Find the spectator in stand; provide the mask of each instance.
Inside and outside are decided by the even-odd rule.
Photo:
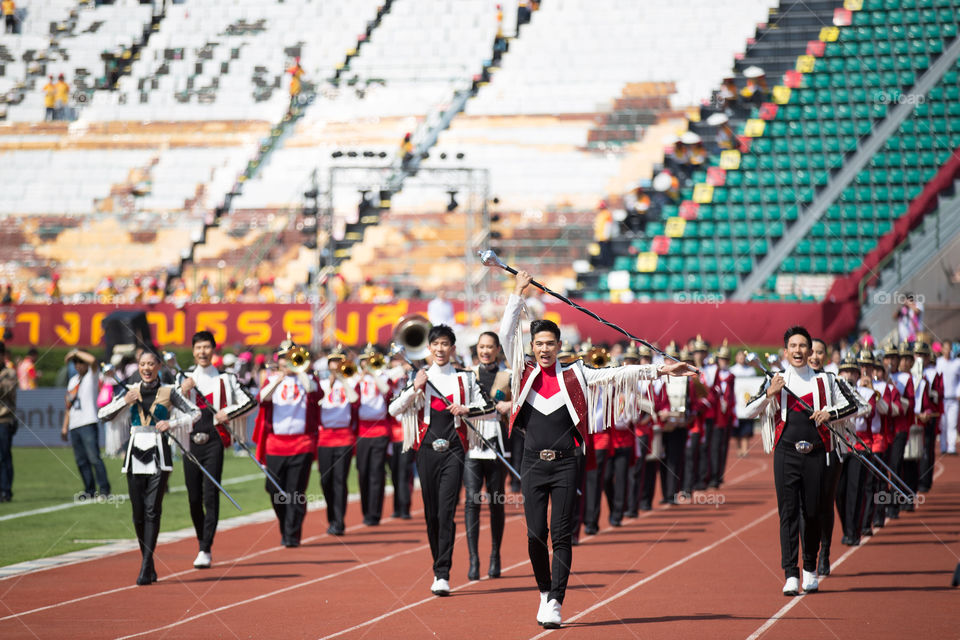
[[[239,285],[235,279],[231,278],[228,283],[227,289],[224,294],[224,302],[235,303],[239,301],[243,294],[243,288]]]
[[[747,82],[743,89],[740,90],[740,95],[745,101],[758,105],[769,100],[770,92],[767,83],[764,70],[757,66],[750,66],[743,71],[743,75]]]
[[[399,152],[402,160],[402,165],[405,166],[413,159],[414,146],[411,139],[412,135],[409,131],[405,135],[401,144]]]
[[[688,158],[686,163],[690,166],[695,167],[702,165],[707,160],[707,154],[701,138],[698,134],[692,131],[686,131],[680,139],[686,145]]]
[[[47,302],[59,302],[62,296],[59,284],[60,277],[58,273],[51,274],[50,283],[47,288]]]
[[[712,127],[716,127],[716,131],[714,141],[714,152],[718,153],[722,151],[735,148],[736,142],[735,134],[729,124],[729,117],[724,113],[715,113],[707,118],[706,124]]]
[[[363,285],[357,290],[357,300],[362,303],[373,303],[378,291],[378,290],[373,281],[372,278],[367,277],[364,281]]]
[[[14,34],[17,32],[16,5],[14,0],[3,0],[0,3],[0,10],[2,10],[5,22],[5,32],[8,34]]]
[[[274,286],[275,281],[274,277],[270,277],[269,279],[261,280],[257,296],[259,301],[262,302],[271,303],[276,301],[276,293]]]
[[[653,189],[656,193],[655,198],[658,208],[668,203],[677,202],[679,199],[679,180],[669,170],[664,170],[655,176],[652,182]]]
[[[446,298],[445,291],[439,289],[435,298],[430,301],[427,312],[428,319],[433,326],[437,326],[443,324],[451,327],[456,325],[454,310],[452,303]]]
[[[156,304],[163,301],[164,293],[163,289],[159,284],[156,278],[151,277],[148,281],[147,288],[144,294],[143,302],[149,304]]]
[[[128,287],[124,291],[123,296],[128,303],[132,304],[141,303],[143,296],[143,290],[141,284],[141,279],[139,276],[135,276]]]
[[[17,430],[16,406],[18,381],[16,370],[6,356],[5,342],[0,341],[0,503],[12,500],[12,483],[14,474],[12,456],[12,440]]]
[[[7,305],[14,304],[15,300],[13,290],[11,284],[6,284],[3,295],[0,304]]]
[[[291,75],[290,87],[289,85],[290,105],[291,110],[295,106],[302,89],[302,83],[301,78],[305,73],[300,63],[300,58],[296,57],[293,65],[285,71]]]
[[[209,277],[205,275],[201,282],[197,292],[196,301],[202,303],[207,303],[211,302],[211,299],[216,293],[214,288],[210,282]]]
[[[111,490],[106,470],[100,455],[98,418],[99,372],[99,365],[94,355],[74,348],[66,355],[66,360],[72,360],[77,372],[68,383],[68,391],[66,401],[68,410],[64,420],[61,435],[64,441],[69,440],[72,444],[77,465],[84,484],[83,497],[92,498],[95,494],[95,488],[99,487],[100,495],[110,496]]]
[[[631,231],[635,233],[641,233],[644,231],[649,218],[651,203],[651,198],[647,193],[643,184],[638,184],[633,190],[624,196],[624,206],[628,213],[625,223],[626,227]]]
[[[38,373],[35,365],[38,358],[38,352],[36,348],[31,348],[19,364],[17,368],[18,385],[21,390],[32,390],[37,388],[36,380]]]
[[[520,0],[518,4],[517,13],[517,31],[523,25],[529,23],[531,18],[531,9],[527,0]]]
[[[184,281],[178,278],[175,283],[173,291],[170,296],[170,302],[179,309],[184,307],[191,300],[192,296]]]
[[[599,251],[595,261],[595,266],[606,267],[611,267],[613,263],[613,258],[611,240],[613,235],[614,225],[613,217],[605,201],[601,200],[599,204],[597,213],[594,220],[594,240],[599,247]]]
[[[67,110],[69,99],[69,86],[65,79],[63,74],[61,73],[55,86],[55,97],[56,119],[61,120],[67,119]]]
[[[727,112],[731,112],[735,111],[738,105],[739,95],[734,76],[728,76],[723,79],[721,87],[717,95],[717,107]]]
[[[917,336],[923,329],[923,304],[917,300],[913,293],[907,293],[903,304],[894,315],[894,319],[897,323],[900,342],[913,342],[917,340]]]
[[[56,86],[52,74],[43,88],[44,94],[44,100],[45,112],[44,121],[51,121],[56,119],[56,113],[55,109],[56,99],[55,101]]]
[[[99,284],[95,292],[98,302],[105,303],[112,303],[117,293],[112,277],[107,276]]]

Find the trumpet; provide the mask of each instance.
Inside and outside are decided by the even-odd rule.
[[[294,345],[283,354],[290,364],[290,369],[295,373],[301,373],[307,371],[310,365],[310,352],[304,348],[298,345]]]
[[[355,376],[357,372],[357,367],[356,363],[351,360],[346,359],[341,362],[338,373],[343,377],[348,379]]]
[[[375,353],[368,358],[367,357],[365,368],[366,369],[372,372],[377,372],[385,367],[385,359],[383,355],[379,353]]]
[[[610,362],[610,357],[606,349],[602,347],[592,347],[584,357],[585,363],[594,368],[605,368]]]

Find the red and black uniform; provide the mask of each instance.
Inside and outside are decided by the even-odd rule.
[[[626,515],[635,517],[639,511],[651,511],[656,482],[656,477],[660,464],[659,456],[662,451],[662,430],[659,417],[659,411],[667,408],[668,403],[665,396],[663,383],[658,380],[640,382],[640,391],[642,403],[637,420],[634,424],[634,433],[636,437],[636,459],[633,467]]]
[[[707,417],[712,411],[708,389],[703,382],[695,377],[685,379],[688,386],[687,394],[688,402],[688,423],[683,474],[682,492],[688,496],[695,490],[702,490],[706,488],[705,484],[702,480],[702,469],[706,468],[708,461],[702,454],[701,444],[704,440],[707,429]]]
[[[917,460],[905,460],[904,455],[910,430],[915,422],[914,404],[916,400],[914,382],[909,372],[894,372],[891,377],[900,399],[900,414],[894,418],[893,439],[889,449],[889,463],[894,472],[901,477],[912,490],[916,491],[917,471]],[[902,502],[898,499],[894,499],[888,507],[888,514],[896,519]]]
[[[920,406],[918,413],[931,413],[931,417],[923,423],[924,431],[924,438],[923,451],[919,464],[918,492],[928,492],[932,486],[933,478],[933,468],[935,460],[935,447],[939,422],[944,410],[944,388],[942,374],[936,371],[936,367],[931,364],[924,368],[918,385],[917,402]]]
[[[320,425],[317,442],[317,457],[321,486],[326,504],[329,525],[328,533],[341,536],[345,530],[345,517],[348,493],[347,481],[357,437],[359,399],[355,389],[356,383],[343,380],[336,375],[320,382],[320,387],[324,394],[320,407]]]
[[[889,463],[889,458],[888,452],[893,443],[895,435],[895,422],[900,414],[900,395],[895,386],[883,380],[874,380],[874,389],[879,393],[882,400],[877,406],[880,417],[881,430],[879,436],[874,436],[871,446],[874,457]],[[868,478],[868,486],[867,509],[865,520],[867,527],[871,523],[876,527],[884,527],[886,511],[885,506],[890,503],[890,488],[888,484],[879,481],[872,473]]]
[[[401,419],[404,430],[404,449],[414,447],[421,487],[428,538],[433,559],[433,568],[435,579],[449,580],[456,531],[455,514],[462,483],[465,452],[468,448],[466,427],[461,419],[452,415],[443,399],[433,389],[437,389],[450,403],[471,407],[467,417],[481,416],[493,409],[492,402],[482,392],[472,371],[456,369],[451,363],[440,366],[433,364],[427,371],[429,383],[422,392],[412,385],[403,390],[389,406],[390,414]]]
[[[723,482],[729,447],[730,433],[732,427],[736,421],[736,401],[734,391],[734,374],[727,368],[718,368],[713,377],[713,383],[709,388],[709,400],[712,410],[714,427],[709,437],[709,474],[706,479],[706,486],[716,488]]]
[[[314,376],[305,374],[275,375],[266,381],[259,395],[260,408],[253,437],[256,447],[256,459],[264,464],[285,492],[280,492],[267,480],[265,484],[266,491],[271,494],[272,504],[278,519],[282,545],[290,547],[299,546],[306,509],[306,494],[311,466],[317,451],[317,437],[319,425],[319,402],[323,395]]]
[[[410,509],[413,486],[415,450],[404,450],[403,443],[403,428],[400,422],[394,419],[391,425],[389,452],[387,463],[389,467],[393,489],[393,510],[392,517],[398,517],[404,519],[410,519]]]
[[[358,480],[364,524],[371,525],[378,525],[382,516],[385,483],[385,463],[393,426],[397,421],[388,414],[387,409],[393,394],[393,389],[387,376],[382,372],[376,374],[365,372],[357,383],[356,392],[359,396],[357,441],[356,446]]]
[[[597,533],[602,497],[606,495],[609,512],[609,521],[612,526],[620,526],[626,507],[628,473],[635,457],[636,438],[634,434],[632,421],[626,416],[627,412],[622,410],[615,412],[609,428],[591,435],[596,463],[595,468],[586,471],[586,486],[584,518],[584,527],[587,534]]]
[[[863,462],[856,455],[850,455],[845,458],[841,472],[836,497],[836,506],[841,519],[843,534],[842,543],[853,546],[859,544],[866,510],[867,469]],[[860,397],[862,404],[869,406],[869,410],[854,418],[854,429],[857,436],[868,448],[872,449],[875,425],[878,435],[880,430],[880,418],[877,407],[879,396],[874,389],[857,385],[855,391]],[[866,453],[867,449],[858,442],[853,447],[858,451]]]

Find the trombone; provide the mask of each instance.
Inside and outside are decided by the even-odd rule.
[[[310,352],[301,346],[294,344],[292,346],[280,354],[289,361],[291,371],[298,374],[307,371],[310,365]]]

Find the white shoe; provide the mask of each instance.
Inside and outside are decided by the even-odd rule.
[[[783,589],[783,594],[786,596],[798,596],[800,588],[799,579],[796,577],[791,577],[786,580]]]
[[[801,572],[803,578],[802,587],[805,592],[810,593],[818,591],[818,576],[816,572],[809,572],[805,570]]]
[[[561,615],[561,604],[555,599],[551,599],[547,604],[547,610],[543,620],[542,625],[545,629],[557,629],[561,627],[562,618]]]
[[[448,596],[450,592],[450,588],[448,580],[435,577],[435,579],[431,587],[431,592],[436,595],[441,597]]]
[[[212,561],[211,554],[208,552],[200,551],[197,556],[193,564],[194,568],[210,568]]]
[[[542,626],[547,615],[549,611],[548,604],[548,598],[549,592],[540,592],[540,602],[538,611],[537,616],[537,622]]]

